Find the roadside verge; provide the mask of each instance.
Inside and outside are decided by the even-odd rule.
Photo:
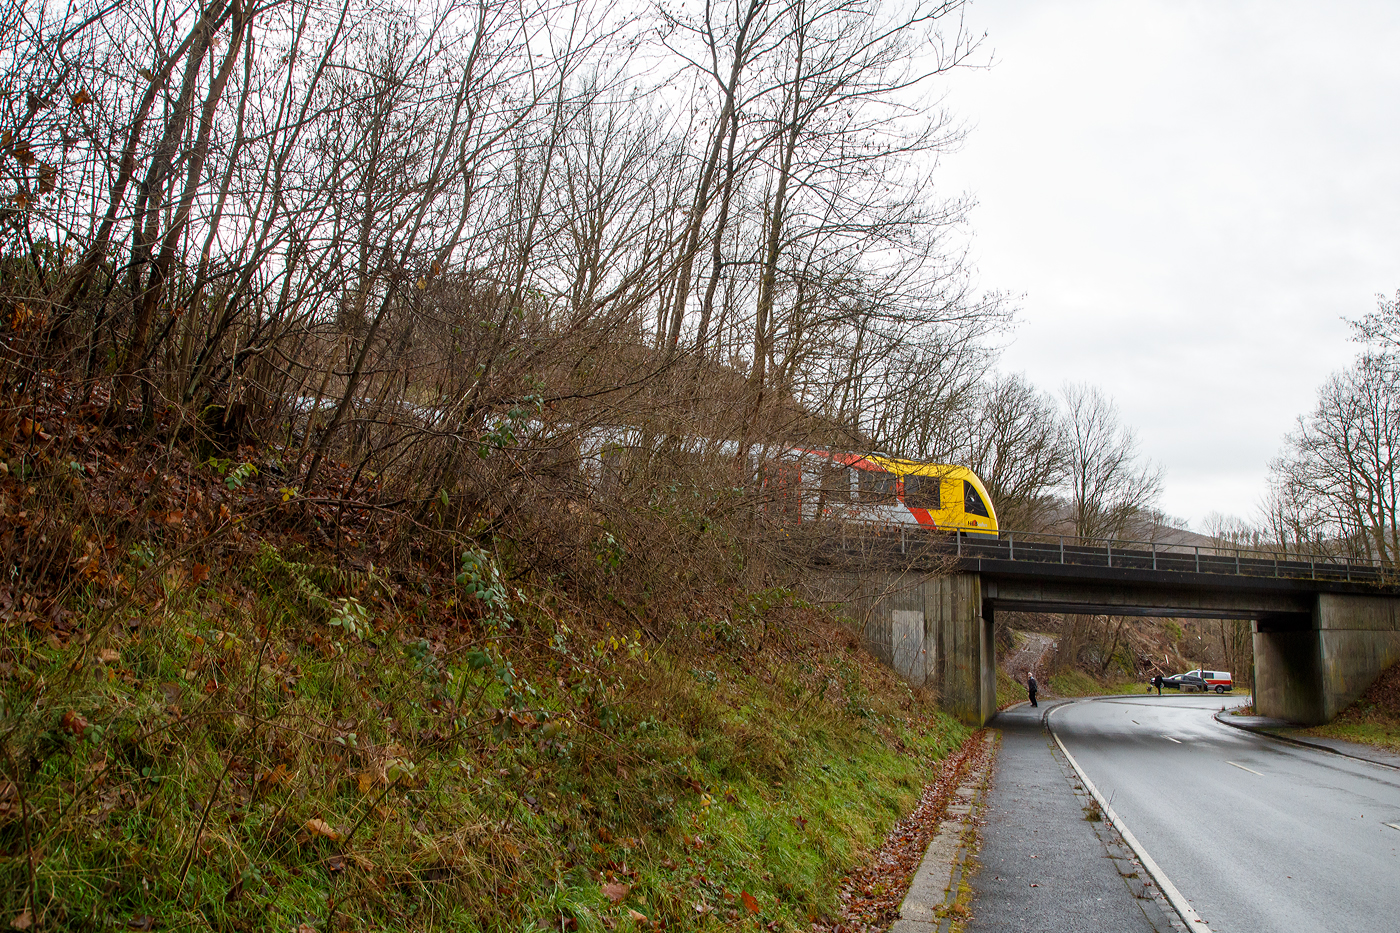
[[[900,906],[899,916],[889,928],[889,933],[947,933],[966,911],[959,910],[959,897],[968,858],[974,848],[977,817],[983,806],[996,754],[995,748],[975,766],[967,770],[946,810],[937,832],[930,842]]]
[[[1302,738],[1281,731],[1292,727],[1291,723],[1265,717],[1249,716],[1231,716],[1227,710],[1222,710],[1213,715],[1216,721],[1233,728],[1272,738],[1276,740],[1390,768],[1400,770],[1400,755],[1358,743],[1314,737]]]

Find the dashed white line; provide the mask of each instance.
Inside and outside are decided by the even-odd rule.
[[[1184,744],[1178,739],[1174,738],[1170,736],[1165,736],[1163,737],[1178,744]]]
[[[1264,776],[1262,773],[1237,763],[1228,760],[1226,763],[1240,769],[1259,776]]]
[[[1385,825],[1394,829],[1400,830],[1400,824],[1392,823],[1385,823]]]

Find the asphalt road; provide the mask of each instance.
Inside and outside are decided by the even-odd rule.
[[[1284,930],[1347,931],[1351,933],[1395,933],[1400,924],[1400,771],[1280,742],[1227,727],[1211,717],[1224,704],[1239,704],[1241,698],[1168,695],[1109,698],[1068,704],[1054,712],[1050,725],[1143,847],[1214,933],[1267,933]]]

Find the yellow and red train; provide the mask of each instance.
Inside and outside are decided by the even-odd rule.
[[[999,532],[995,508],[981,479],[967,467],[907,460],[874,453],[866,454],[822,450],[794,449],[787,456],[779,455],[763,467],[763,488],[778,509],[799,521],[824,518],[995,536]]]
[[[747,450],[749,474],[758,478],[768,513],[792,524],[829,520],[895,527],[913,527],[996,537],[998,530],[996,511],[984,484],[974,472],[963,466],[907,460],[886,455],[767,444]],[[579,450],[594,487],[605,494],[636,470],[636,464],[648,462],[657,447],[671,447],[670,455],[726,461],[741,456],[738,443],[697,437],[670,438],[665,446],[631,429],[596,429],[580,437]]]

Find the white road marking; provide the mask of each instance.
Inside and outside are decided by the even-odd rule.
[[[1263,776],[1261,772],[1256,771],[1252,769],[1231,761],[1227,761],[1226,763],[1245,771],[1259,776]]]
[[[1051,733],[1058,747],[1093,798],[1099,803],[1101,810],[1108,822],[1117,828],[1122,839],[1134,853],[1150,876],[1157,884],[1159,889],[1190,930],[1200,933],[1211,933],[1210,928],[1189,904],[1147,852],[1091,781],[1051,726]],[[1045,722],[1048,727],[1054,713],[1079,701],[1071,701],[1047,711]]]
[[[1384,825],[1388,826],[1397,830],[1400,830],[1400,824],[1392,823],[1385,823]]]
[[[1170,736],[1165,736],[1163,737],[1178,744],[1184,744],[1178,739],[1174,738]]]

